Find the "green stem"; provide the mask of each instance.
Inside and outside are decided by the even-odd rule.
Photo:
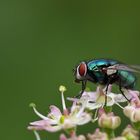
[[[106,113],[110,113],[112,111],[112,107],[110,106],[104,106],[104,109]]]
[[[133,128],[136,130],[140,131],[140,122],[135,122],[137,123],[132,123]]]
[[[65,130],[66,134],[70,136],[70,137],[74,134],[76,134],[76,128],[70,128],[72,129],[67,129]]]
[[[105,128],[102,130],[105,130],[103,131],[107,133],[109,138],[114,138],[115,136],[114,130],[112,129]]]
[[[36,139],[37,140],[41,140],[41,139],[37,131],[33,131],[35,135]]]

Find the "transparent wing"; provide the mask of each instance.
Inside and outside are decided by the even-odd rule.
[[[140,66],[138,65],[130,65],[130,66],[123,64],[118,64],[105,68],[107,70],[123,70],[131,72],[140,73]]]
[[[129,66],[135,69],[140,70],[140,65],[131,65]]]

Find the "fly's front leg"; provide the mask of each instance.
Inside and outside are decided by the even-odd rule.
[[[82,89],[80,93],[76,96],[76,98],[80,98],[85,90],[86,86],[86,82],[88,81],[82,81]]]

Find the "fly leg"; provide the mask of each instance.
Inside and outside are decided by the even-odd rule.
[[[74,97],[79,98],[80,98],[85,90],[86,86],[86,82],[88,81],[84,80],[86,81],[82,81],[82,88],[81,92],[77,95]]]
[[[119,89],[121,93],[125,98],[129,103],[130,101],[125,95],[122,89],[121,83],[121,79],[120,81],[119,84]]]
[[[105,91],[106,96],[105,97],[105,104],[104,104],[106,107],[107,103],[107,95],[108,89],[110,82],[110,80],[107,84]]]
[[[109,76],[108,81],[106,85],[105,94],[106,95],[105,98],[105,102],[104,106],[108,105],[107,104],[107,98],[108,88],[111,83],[112,85],[112,77],[110,77]]]

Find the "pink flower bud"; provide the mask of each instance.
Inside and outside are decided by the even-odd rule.
[[[133,122],[139,122],[140,120],[140,100],[132,100],[130,104],[130,105],[127,106],[123,108],[125,109],[123,111],[126,116]]]
[[[120,117],[118,116],[114,116],[113,111],[112,113],[108,113],[108,114],[105,113],[101,114],[98,120],[98,123],[100,127],[104,128],[115,129],[120,125],[121,121]]]
[[[102,132],[101,133],[99,129],[95,129],[97,130],[92,134],[88,134],[88,136],[87,134],[88,140],[109,140],[108,135],[106,133]]]
[[[86,140],[85,136],[82,135],[78,136],[74,135],[69,138],[68,138],[63,134],[60,135],[60,140]]]
[[[126,137],[128,140],[139,140],[139,132],[135,130],[129,125],[128,125],[126,129],[125,128],[122,134],[122,136]]]
[[[124,137],[117,137],[112,139],[110,140],[128,140]]]

